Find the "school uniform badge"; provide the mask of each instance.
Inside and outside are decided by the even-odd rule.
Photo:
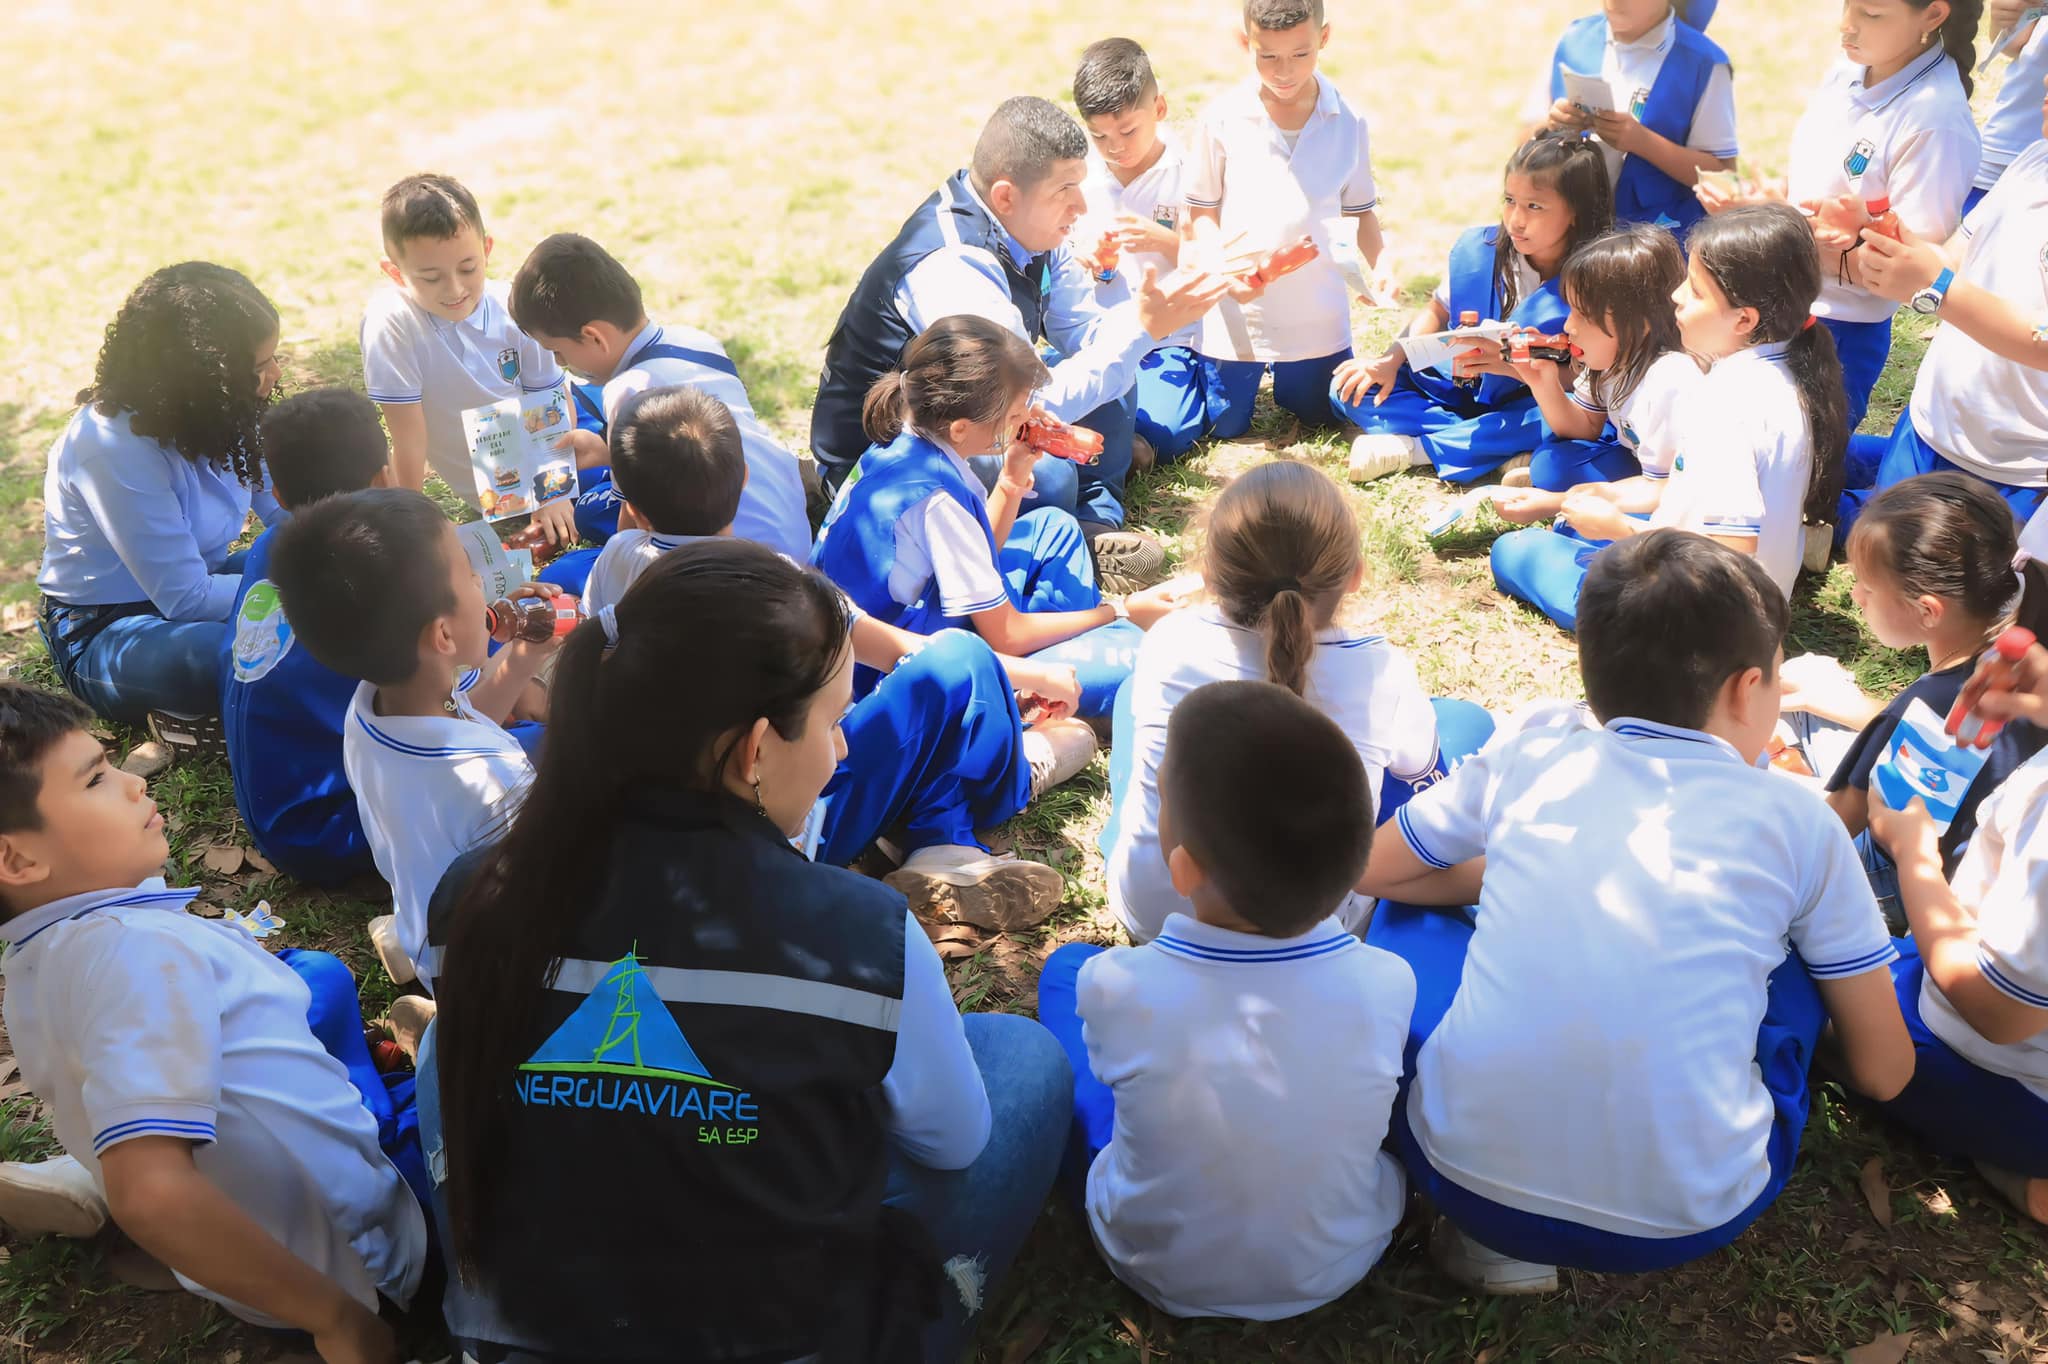
[[[509,347],[500,351],[497,358],[498,368],[502,378],[508,382],[515,382],[520,376],[520,361],[517,347]]]
[[[252,684],[270,673],[293,648],[295,640],[276,589],[266,578],[251,586],[236,617],[232,651],[234,679],[245,684]]]
[[[1874,144],[1869,139],[1858,139],[1843,162],[1844,170],[1852,180],[1864,175],[1869,168],[1876,151]]]

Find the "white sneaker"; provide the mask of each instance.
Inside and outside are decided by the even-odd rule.
[[[1525,453],[1510,457],[1500,467],[1500,482],[1502,487],[1528,487],[1532,485],[1531,469],[1533,458],[1533,453]]]
[[[1416,467],[1429,467],[1432,463],[1415,437],[1391,433],[1361,434],[1354,440],[1349,457],[1348,476],[1352,482],[1366,482]]]
[[[1445,1274],[1463,1284],[1491,1295],[1531,1295],[1558,1291],[1559,1283],[1556,1266],[1516,1260],[1482,1245],[1459,1230],[1448,1218],[1437,1216],[1430,1235],[1430,1257]]]
[[[1802,566],[1806,572],[1825,573],[1831,560],[1835,528],[1832,523],[1812,523],[1804,526],[1804,534]]]
[[[401,985],[412,983],[418,979],[416,966],[398,941],[395,915],[384,915],[371,919],[367,927],[367,932],[376,955],[394,984]]]
[[[972,846],[940,845],[914,850],[901,868],[885,877],[884,882],[904,894],[913,912],[931,922],[959,922],[1001,933],[1035,926],[1058,907],[1064,892],[1064,876],[1051,866],[1005,855],[994,855]]]
[[[0,1221],[21,1235],[54,1235],[79,1239],[92,1237],[104,1227],[108,1219],[107,1205],[90,1173],[69,1155],[62,1155],[40,1162],[0,1162]]]
[[[437,1013],[437,1003],[433,999],[417,995],[403,995],[394,999],[387,1012],[386,1019],[393,1040],[405,1054],[417,1060],[419,1048],[425,1032]]]
[[[1099,746],[1095,731],[1084,721],[1072,718],[1039,721],[1022,734],[1023,753],[1031,771],[1030,796],[1034,799],[1071,778],[1085,768],[1098,752]]]

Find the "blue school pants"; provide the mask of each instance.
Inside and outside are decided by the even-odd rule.
[[[1488,558],[1496,586],[1502,593],[1535,607],[1568,633],[1576,628],[1576,607],[1582,585],[1593,557],[1611,541],[1586,541],[1561,522],[1555,528],[1531,527],[1511,532],[1494,540]]]
[[[1898,1097],[1876,1105],[1884,1114],[1912,1130],[1937,1153],[1946,1157],[1976,1160],[2030,1177],[2048,1177],[2048,1101],[2014,1078],[1989,1072],[1959,1055],[1924,1025],[1919,1008],[1925,967],[1911,938],[1895,940],[1901,957],[1891,967],[1897,999],[1916,1053],[1913,1077]]]
[[[1866,414],[1871,393],[1886,364],[1892,341],[1892,322],[1890,318],[1874,322],[1849,322],[1823,317],[1820,321],[1833,336],[1842,367],[1845,393],[1848,404],[1848,426],[1852,433],[1859,427]]]
[[[1091,556],[1079,522],[1054,508],[1042,508],[1019,515],[997,560],[1015,606],[1026,613],[1090,610],[1102,603]],[[1033,654],[1035,660],[1075,667],[1081,687],[1080,716],[1109,714],[1118,688],[1129,676],[1144,632],[1127,620],[1116,620]]]
[[[1472,909],[1431,909],[1382,900],[1366,933],[1366,942],[1402,956],[1415,972],[1417,996],[1404,1058],[1403,1092],[1394,1106],[1389,1138],[1416,1188],[1465,1233],[1491,1249],[1522,1260],[1604,1273],[1637,1273],[1667,1268],[1701,1257],[1728,1244],[1775,1200],[1790,1175],[1809,1109],[1808,1070],[1826,1016],[1818,990],[1795,953],[1769,975],[1766,1012],[1759,1030],[1756,1058],[1776,1112],[1767,1148],[1769,1179],[1754,1201],[1723,1226],[1681,1237],[1649,1238],[1609,1232],[1511,1208],[1463,1188],[1431,1167],[1407,1123],[1407,1093],[1421,1046],[1440,1024],[1458,989],[1473,928]]]
[[[1858,436],[1851,439],[1851,463],[1875,464],[1874,487],[1845,489],[1838,505],[1837,544],[1845,543],[1849,531],[1874,492],[1919,475],[1937,472],[1958,472],[1979,480],[2003,497],[2023,526],[2048,498],[2048,488],[1994,483],[1959,467],[1940,454],[1916,431],[1909,407],[1899,415],[1890,437]]]
[[[562,590],[580,598],[585,592],[588,577],[601,551],[595,547],[568,550],[534,574],[536,580],[553,584]]]
[[[578,494],[574,507],[575,522],[579,535],[586,541],[600,546],[617,533],[620,508],[623,502],[613,486],[611,466],[607,464],[578,471]]]
[[[979,846],[975,830],[995,827],[1022,809],[1030,795],[1030,772],[1022,754],[1020,721],[1011,684],[988,644],[970,631],[954,629],[933,634],[930,643],[883,676],[841,721],[847,752],[819,799],[819,843],[813,859],[824,865],[845,866],[884,832],[901,828],[904,852],[937,845]]]
[[[1159,463],[1169,463],[1186,453],[1208,431],[1205,371],[1200,358],[1187,346],[1165,346],[1150,352],[1141,362],[1135,388],[1135,431],[1149,442]]]
[[[1973,187],[1968,193],[1964,201],[1961,215],[1962,219],[1967,219],[1990,190],[1983,188]]]
[[[1563,493],[1581,484],[1616,481],[1641,475],[1642,469],[1634,452],[1618,440],[1591,440],[1561,439],[1552,437],[1545,440],[1534,449],[1530,468],[1531,486],[1548,491]]]
[[[1312,429],[1332,425],[1336,420],[1330,397],[1335,369],[1354,354],[1348,345],[1343,350],[1318,358],[1270,363],[1199,357],[1207,418],[1211,436],[1223,440],[1235,439],[1249,431],[1259,382],[1270,366],[1276,404]]]
[[[422,1151],[413,1071],[380,1074],[370,1056],[355,979],[346,964],[329,952],[284,948],[275,955],[301,977],[311,993],[307,1019],[310,1030],[326,1051],[346,1068],[349,1079],[377,1124],[379,1145],[425,1209],[431,1208],[431,1191]]]
[[[1377,407],[1368,395],[1355,404],[1343,401],[1332,387],[1330,399],[1337,412],[1371,434],[1401,434],[1417,437],[1440,478],[1453,483],[1470,483],[1492,472],[1513,455],[1533,452],[1550,437],[1535,399],[1526,393],[1492,409],[1473,403],[1448,408],[1415,385],[1405,366],[1393,393]]]

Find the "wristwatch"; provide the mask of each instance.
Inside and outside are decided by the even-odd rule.
[[[1954,271],[1950,268],[1944,268],[1931,285],[1917,292],[1910,300],[1910,305],[1914,311],[1923,315],[1933,315],[1938,312],[1954,279]]]
[[[1130,619],[1128,607],[1123,599],[1114,597],[1104,599],[1104,603],[1112,608],[1114,620],[1125,621]]]

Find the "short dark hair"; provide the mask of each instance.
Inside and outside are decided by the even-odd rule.
[[[456,605],[443,548],[447,520],[438,507],[421,493],[403,489],[375,489],[328,498],[300,511],[279,531],[268,568],[296,637],[318,662],[338,673],[382,686],[408,681],[418,671],[420,635],[433,620],[451,613]]]
[[[1244,0],[1243,19],[1245,30],[1284,31],[1311,23],[1319,28],[1325,23],[1324,0]]]
[[[1268,936],[1285,937],[1302,933],[1338,909],[1365,869],[1373,835],[1374,803],[1355,747],[1332,718],[1283,687],[1259,680],[1204,684],[1187,695],[1172,710],[1160,775],[1161,797],[1172,836],[1202,868],[1229,909]]]
[[[70,695],[45,691],[20,682],[0,681],[0,833],[42,828],[38,803],[42,782],[41,763],[51,749],[73,731],[88,730],[94,719],[91,710]]]
[[[265,413],[261,427],[264,464],[276,495],[283,506],[296,510],[331,495],[365,490],[389,460],[388,442],[375,403],[360,393],[343,387],[323,387],[292,396]]]
[[[1602,722],[1625,716],[1691,729],[1703,727],[1726,680],[1754,666],[1771,677],[1789,622],[1789,607],[1781,590],[1756,558],[1697,534],[1666,527],[1616,542],[1595,555],[1582,587],[1577,616],[1579,660],[1587,701]]]
[[[509,307],[513,320],[524,332],[563,338],[575,337],[591,321],[605,321],[625,331],[634,327],[645,319],[641,289],[631,274],[597,242],[575,233],[557,233],[540,241],[515,273],[509,288]]]
[[[747,468],[740,432],[727,406],[711,394],[689,385],[648,389],[623,403],[613,422],[609,441],[614,490],[662,535],[713,536],[733,523],[746,481]]]
[[[1087,144],[1084,132],[1074,119],[1049,101],[1035,96],[1014,96],[1002,102],[985,123],[974,149],[970,172],[977,189],[984,193],[999,180],[1007,180],[1026,191],[1046,179],[1056,161],[1086,159]]]
[[[1159,88],[1148,56],[1139,44],[1125,37],[1099,40],[1085,49],[1073,83],[1073,100],[1083,119],[1121,113],[1157,96]]]
[[[415,239],[445,240],[457,236],[464,227],[473,228],[481,237],[486,231],[476,199],[458,180],[443,174],[423,173],[406,176],[387,190],[381,204],[381,234],[387,254],[396,261],[406,243]]]

